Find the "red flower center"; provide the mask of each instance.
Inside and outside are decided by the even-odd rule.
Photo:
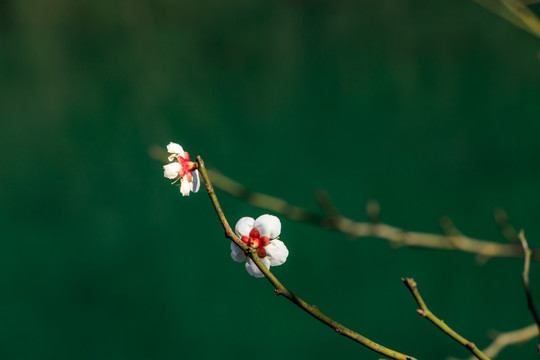
[[[266,250],[264,249],[270,242],[269,237],[265,236],[260,237],[260,231],[256,228],[254,228],[250,231],[249,236],[242,236],[241,241],[243,242],[248,246],[252,248],[257,249],[257,253],[260,258],[266,257]]]
[[[189,153],[188,152],[184,152],[184,156],[178,155],[177,158],[178,162],[181,166],[181,168],[179,172],[179,176],[182,177],[186,176],[188,181],[192,182],[192,176],[191,172],[196,168],[196,164],[195,163],[190,161]]]

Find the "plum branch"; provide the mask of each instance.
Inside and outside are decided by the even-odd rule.
[[[380,354],[392,359],[401,360],[416,360],[414,357],[403,354],[385,347],[371,340],[348,328],[324,314],[315,306],[309,304],[296,295],[282,284],[264,265],[254,249],[247,247],[235,233],[230,226],[222,209],[211,181],[207,170],[201,157],[197,157],[198,170],[205,183],[206,189],[218,217],[222,225],[225,232],[225,237],[231,240],[242,249],[249,258],[251,258],[260,270],[273,286],[276,294],[283,296],[299,307],[313,317],[333,329],[339,334],[349,338],[354,341]]]

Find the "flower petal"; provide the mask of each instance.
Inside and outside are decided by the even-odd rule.
[[[231,256],[234,261],[239,262],[243,262],[245,259],[246,258],[243,250],[239,247],[233,242],[231,242]]]
[[[253,229],[253,225],[255,221],[253,218],[249,217],[244,217],[239,220],[238,221],[235,227],[235,231],[236,235],[240,237],[245,236],[249,236],[250,231]]]
[[[178,175],[181,168],[181,166],[178,162],[174,162],[163,166],[164,172],[164,177],[168,178],[169,179],[174,179],[179,176]]]
[[[193,183],[189,181],[187,181],[184,177],[181,182],[180,191],[181,192],[183,196],[189,196],[190,192],[193,188]]]
[[[196,193],[197,192],[199,191],[200,185],[200,181],[199,174],[198,170],[194,170],[192,173],[193,177],[192,182],[193,180],[193,186],[192,192]]]
[[[257,218],[253,226],[259,230],[261,236],[266,236],[270,238],[270,239],[274,239],[278,237],[281,231],[281,225],[280,220],[275,216],[266,214]]]
[[[277,266],[283,264],[286,260],[289,254],[289,252],[287,248],[283,242],[279,240],[272,240],[265,248],[267,256],[266,256],[270,261],[271,266]]]
[[[249,258],[248,258],[245,265],[246,271],[252,276],[259,278],[264,277],[264,275],[259,269],[255,263]],[[261,260],[265,266],[269,269],[270,269],[270,261],[266,258],[261,259]]]
[[[167,145],[167,151],[172,154],[178,154],[182,156],[184,155],[184,151],[182,147],[179,144],[171,142]]]

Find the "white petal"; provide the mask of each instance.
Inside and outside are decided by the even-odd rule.
[[[164,172],[164,177],[168,178],[169,179],[174,179],[179,176],[178,175],[179,172],[181,168],[180,164],[176,162],[174,162],[163,166]]]
[[[236,235],[240,237],[245,236],[249,236],[250,231],[253,229],[255,220],[253,218],[249,217],[243,217],[236,223],[235,230]]]
[[[193,181],[192,192],[197,193],[200,187],[200,181],[199,174],[198,170],[194,170],[192,173],[193,176],[192,183]]]
[[[264,275],[259,269],[255,263],[249,258],[248,258],[245,265],[246,271],[252,276],[259,278],[264,277]],[[269,269],[270,267],[270,262],[266,257],[262,259],[261,260],[265,266]]]
[[[183,147],[176,143],[170,142],[167,146],[167,151],[170,153],[174,154],[178,154],[182,156],[184,155],[184,152]]]
[[[267,255],[265,259],[269,258],[271,266],[277,266],[283,264],[286,260],[289,254],[289,252],[287,248],[283,242],[279,240],[272,240],[265,248]]]
[[[266,236],[270,238],[270,239],[274,239],[278,237],[281,231],[281,225],[280,220],[275,216],[266,214],[257,218],[253,226],[259,230],[261,236]]]
[[[190,192],[191,191],[193,187],[193,183],[188,181],[184,178],[183,178],[181,182],[180,191],[181,192],[183,196],[189,196]]]
[[[246,258],[243,250],[239,247],[233,242],[231,242],[231,256],[234,261],[239,262],[243,262],[245,259]]]

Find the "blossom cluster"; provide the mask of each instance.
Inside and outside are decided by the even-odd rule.
[[[235,233],[247,247],[255,250],[259,258],[266,268],[283,264],[287,259],[289,252],[284,243],[278,239],[281,232],[281,221],[275,216],[265,214],[255,219],[248,217],[244,217],[239,220],[235,227]],[[198,192],[200,185],[199,173],[197,169],[197,163],[191,161],[188,153],[179,144],[171,142],[167,146],[167,150],[171,155],[168,157],[169,163],[163,166],[164,172],[164,177],[174,180],[173,184],[180,181],[179,189],[183,196],[187,196],[192,192]],[[245,268],[250,275],[259,278],[264,276],[253,260],[247,256],[242,249],[232,241],[231,244],[231,256],[234,261],[241,262],[245,262]]]

